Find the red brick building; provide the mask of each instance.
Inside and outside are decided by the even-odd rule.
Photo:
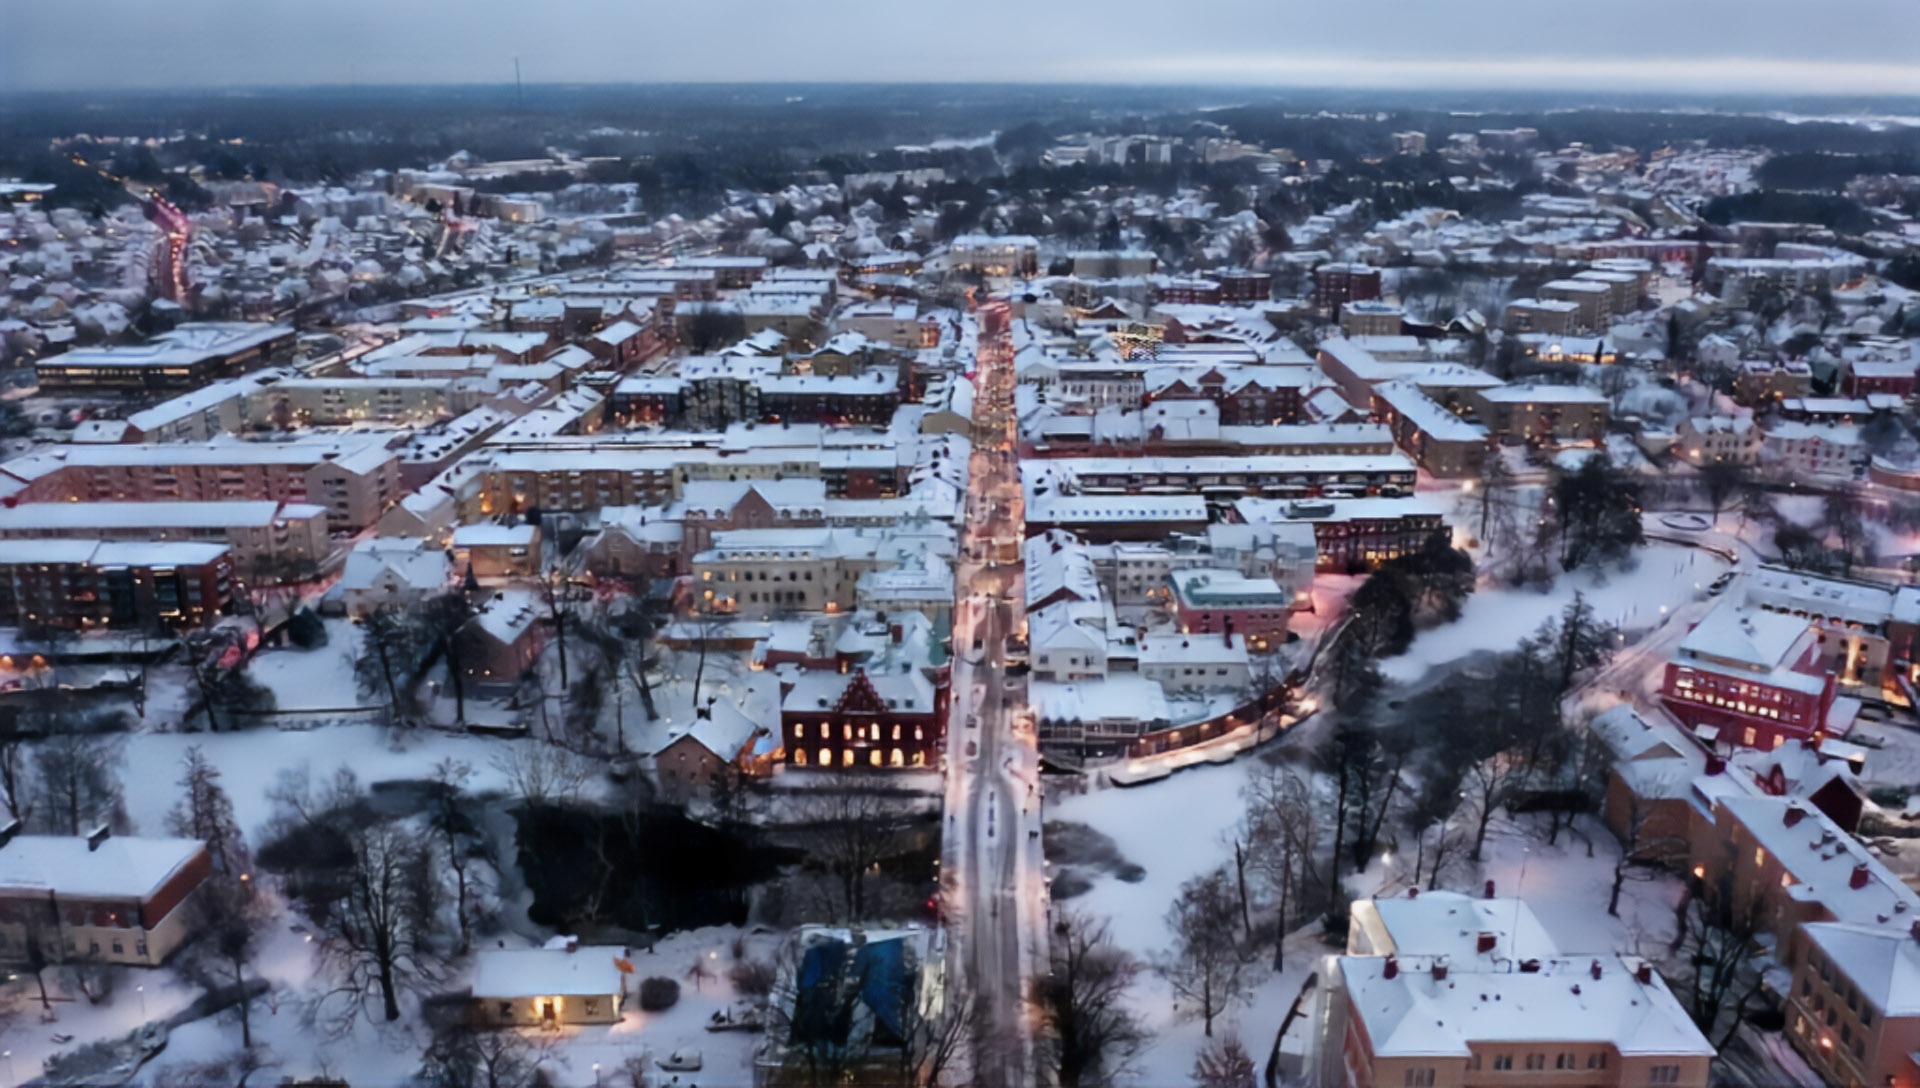
[[[1721,743],[1766,749],[1827,731],[1837,683],[1823,665],[1818,629],[1804,617],[1744,608],[1728,599],[1693,628],[1666,666],[1661,701],[1689,729],[1710,728]]]
[[[227,610],[231,598],[232,573],[229,549],[221,544],[187,542],[107,542],[67,538],[0,541],[0,623],[79,630],[92,628],[151,629],[202,626]]]
[[[1315,304],[1322,313],[1329,316],[1336,316],[1344,304],[1351,301],[1378,299],[1381,295],[1381,273],[1379,269],[1357,262],[1335,262],[1322,265],[1314,270]]]
[[[800,673],[783,695],[782,710],[783,751],[789,766],[828,769],[893,769],[937,766],[943,743],[947,693],[943,680],[937,684],[918,670],[872,675],[858,666],[848,673],[811,671]]]

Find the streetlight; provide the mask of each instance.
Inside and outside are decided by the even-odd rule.
[[[142,1015],[144,1021],[147,1016],[147,1009],[144,998],[144,985],[140,985],[136,987],[136,991],[140,998],[142,1009]]]

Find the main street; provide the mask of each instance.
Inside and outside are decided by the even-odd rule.
[[[1033,1073],[1028,1000],[1032,961],[1043,939],[1044,887],[1039,832],[1038,764],[1023,678],[1009,675],[1009,641],[1025,638],[1020,558],[1024,533],[1012,415],[1012,353],[1004,305],[983,311],[976,385],[974,444],[967,495],[967,523],[956,580],[951,712],[947,737],[948,757],[946,867],[956,997],[971,992],[978,1006],[969,1054],[975,1084],[1014,1087],[1032,1082]]]

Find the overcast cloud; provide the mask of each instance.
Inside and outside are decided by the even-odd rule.
[[[497,83],[511,80],[516,55],[527,82],[775,81],[1058,81],[1736,91],[1920,94],[1920,0],[1394,0],[1053,0],[811,0],[164,0],[0,0],[0,86],[17,90],[356,83]]]

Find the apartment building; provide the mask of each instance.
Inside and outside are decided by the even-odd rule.
[[[229,608],[234,574],[228,549],[223,544],[128,541],[107,542],[95,539],[51,538],[0,541],[0,622],[21,626],[46,626],[74,630],[97,628],[156,630],[206,625]]]
[[[1610,416],[1610,401],[1604,394],[1587,386],[1554,384],[1515,384],[1465,391],[1465,398],[1473,407],[1481,424],[1502,440],[1544,444],[1569,441],[1597,441],[1605,435]]]
[[[288,573],[314,569],[333,553],[326,508],[314,504],[236,500],[203,502],[31,503],[0,511],[0,540],[87,538],[109,541],[197,542],[223,544],[229,549],[232,565],[243,580],[276,571]]]
[[[1209,634],[1243,638],[1248,651],[1260,653],[1274,649],[1285,639],[1294,603],[1294,594],[1270,577],[1248,577],[1228,569],[1198,568],[1173,572],[1168,576],[1175,621],[1183,634]]]
[[[398,456],[381,437],[353,437],[253,443],[228,440],[192,444],[65,446],[40,451],[0,464],[0,494],[10,493],[16,502],[118,502],[272,500],[283,503],[312,503],[326,507],[330,526],[337,531],[356,531],[376,523],[383,512],[401,497]]]
[[[234,322],[193,322],[182,324],[142,345],[69,351],[40,360],[34,368],[43,394],[187,392],[240,373],[284,360],[291,355],[296,335],[292,326]]]

